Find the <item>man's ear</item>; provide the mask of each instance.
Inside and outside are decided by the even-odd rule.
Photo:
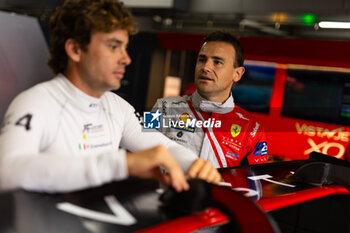
[[[242,67],[235,68],[233,75],[233,82],[235,83],[239,81],[243,75],[245,71],[245,69],[242,65]]]
[[[81,57],[81,53],[82,51],[78,42],[75,40],[71,38],[70,38],[66,40],[65,45],[65,50],[67,55],[71,60],[75,62],[79,62]]]

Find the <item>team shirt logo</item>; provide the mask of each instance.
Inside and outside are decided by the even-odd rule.
[[[232,152],[232,153],[228,151],[226,153],[226,157],[227,157],[234,160],[238,160],[238,158],[239,156],[235,153]]]
[[[160,118],[161,114],[158,109],[156,112],[144,112],[143,117],[143,128],[146,129],[160,129],[161,125],[161,121]]]
[[[249,120],[249,119],[245,117],[240,113],[236,112],[236,115],[240,118],[245,120]]]
[[[259,128],[260,125],[257,121],[253,130],[250,134],[252,137],[256,137],[255,136]]]
[[[267,155],[267,144],[265,140],[264,142],[260,142],[256,145],[255,150],[253,155],[256,156],[262,156]]]
[[[178,124],[175,123],[177,122],[172,122],[171,124],[171,128],[185,131],[193,133],[195,132],[195,127],[187,125],[181,126]],[[182,113],[179,117],[179,120],[186,124],[188,120],[192,119],[191,118],[189,114],[185,112],[186,113]],[[182,136],[181,134],[180,138]]]
[[[106,138],[106,132],[104,129],[104,125],[102,124],[98,124],[88,123],[82,125],[82,137],[80,142],[78,146],[79,151],[84,151],[98,148],[103,147],[107,147],[111,145],[112,145],[112,143],[109,138]],[[93,141],[90,140],[90,138],[93,138]],[[99,138],[99,140],[95,140]]]
[[[179,118],[180,120],[186,123],[188,119],[189,120],[190,119],[190,115],[187,113],[182,113]]]
[[[241,127],[239,125],[233,124],[232,123],[231,130],[231,134],[233,137],[237,137],[240,133],[241,131]]]

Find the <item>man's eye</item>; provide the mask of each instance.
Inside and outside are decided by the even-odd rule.
[[[112,50],[114,50],[118,47],[115,45],[109,45],[109,48]]]
[[[214,61],[215,66],[216,65],[220,65],[224,63],[221,61]]]
[[[198,58],[198,61],[201,62],[205,62],[205,58]]]

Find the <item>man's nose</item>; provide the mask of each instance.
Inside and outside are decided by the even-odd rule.
[[[126,66],[130,64],[132,60],[131,59],[127,51],[128,50],[124,50],[123,54],[122,55],[121,64],[125,65]]]
[[[202,68],[204,70],[202,71],[209,72],[212,70],[212,65],[210,61],[208,59],[206,62],[205,61]]]

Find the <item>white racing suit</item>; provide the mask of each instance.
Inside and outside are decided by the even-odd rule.
[[[126,178],[128,174],[125,155],[127,150],[133,152],[149,148],[159,144],[165,145],[180,164],[184,171],[198,158],[193,152],[173,142],[158,132],[143,132],[139,121],[132,106],[114,93],[107,92],[98,99],[87,95],[71,84],[69,80],[60,74],[52,80],[39,84],[23,92],[14,99],[7,111],[0,133],[0,187],[7,189],[12,188],[23,188],[31,190],[50,192],[76,190]]]

